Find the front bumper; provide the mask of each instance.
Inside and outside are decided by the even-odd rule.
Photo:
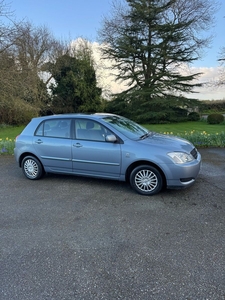
[[[167,188],[185,188],[190,186],[194,184],[199,173],[201,168],[201,162],[202,164],[200,152],[198,155],[196,159],[190,163],[182,164],[183,165],[175,164],[171,164],[166,166],[167,170],[166,169],[165,173],[167,184]]]

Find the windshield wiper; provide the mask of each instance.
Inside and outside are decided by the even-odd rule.
[[[148,132],[146,133],[140,137],[140,139],[144,139],[148,137],[151,133],[152,132]]]

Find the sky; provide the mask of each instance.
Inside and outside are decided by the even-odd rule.
[[[18,20],[30,21],[33,25],[38,26],[45,25],[56,38],[64,40],[75,40],[80,37],[83,37],[93,43],[97,42],[97,33],[100,28],[103,17],[110,14],[112,0],[5,0],[14,16]],[[195,62],[191,67],[191,71],[203,72],[203,75],[199,79],[200,82],[209,81],[215,81],[218,76],[218,62],[219,50],[223,47],[225,47],[225,0],[218,0],[221,4],[220,8],[216,15],[216,21],[214,29],[213,27],[214,37],[211,47],[205,50],[204,58]],[[198,94],[195,94],[191,97],[196,97],[205,100],[225,100],[225,87],[216,88],[212,87],[206,87],[198,89]],[[112,89],[119,90],[119,87],[115,87],[115,83],[112,83]]]

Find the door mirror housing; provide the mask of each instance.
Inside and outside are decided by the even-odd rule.
[[[105,139],[108,143],[109,142],[113,143],[117,141],[117,139],[115,135],[111,134],[109,135],[107,135]]]

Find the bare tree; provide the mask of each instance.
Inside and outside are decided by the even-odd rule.
[[[15,30],[13,27],[13,21],[11,21],[10,17],[12,17],[12,13],[10,10],[10,9],[9,5],[6,4],[4,0],[1,0],[0,3],[0,53],[1,53],[7,49],[10,46],[11,42],[10,44],[11,33]]]
[[[6,111],[13,111],[13,108],[26,105],[30,111],[32,106],[33,107],[32,111],[40,111],[44,106],[48,104],[49,99],[49,95],[47,91],[46,74],[43,75],[42,67],[46,62],[56,60],[63,47],[60,42],[55,39],[45,26],[34,27],[30,22],[20,22],[14,24],[13,30],[9,30],[7,37],[5,35],[1,45],[0,58],[0,106],[1,112],[4,111],[4,116]],[[4,26],[4,22],[2,22],[2,29]]]
[[[223,47],[220,53],[220,59],[219,57],[220,67],[220,75],[218,83],[219,86],[225,85],[225,47]]]
[[[55,58],[55,53],[57,52],[60,43],[56,40],[45,26],[34,27],[30,22],[18,24],[17,28],[17,32],[12,35],[12,45],[10,49],[13,53],[17,69],[20,73],[20,82],[22,87],[21,92],[24,95],[21,95],[25,101],[30,102],[36,105],[40,105],[40,102],[42,102],[46,96],[46,86],[42,77],[41,78],[42,66],[48,61]]]
[[[23,71],[30,70],[34,71],[37,74],[40,70],[42,65],[48,61],[53,54],[55,50],[56,46],[58,46],[58,42],[49,31],[45,26],[41,26],[35,27],[29,22],[18,25],[17,30],[13,37],[13,45],[14,43],[13,49],[17,56],[19,65]]]
[[[56,40],[49,30],[44,26],[35,26],[29,22],[22,21],[18,22],[14,20],[14,15],[10,8],[10,4],[6,4],[5,0],[0,0],[0,115],[5,116],[7,111],[12,115],[16,107],[19,109],[26,107],[31,111],[39,112],[41,108],[49,102],[49,95],[47,91],[48,75],[42,68],[48,62],[55,62],[59,56],[61,56],[65,48],[64,44],[60,41]]]

